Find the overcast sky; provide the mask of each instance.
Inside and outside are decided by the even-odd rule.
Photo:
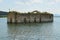
[[[45,11],[55,14],[60,14],[60,0],[0,0],[0,11],[8,11],[10,10],[8,9],[17,11],[22,12],[26,12],[36,10],[43,12]]]

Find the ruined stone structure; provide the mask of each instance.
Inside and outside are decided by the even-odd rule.
[[[53,22],[53,14],[47,13],[48,12],[40,13],[39,11],[35,11],[26,13],[19,13],[14,11],[10,11],[8,14],[7,22],[10,23],[35,23],[48,22]]]

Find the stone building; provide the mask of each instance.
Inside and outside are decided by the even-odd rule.
[[[48,13],[46,12],[42,13],[38,11],[36,11],[25,13],[21,13],[14,11],[10,11],[8,14],[7,22],[10,23],[35,23],[48,22],[53,22],[53,14]]]

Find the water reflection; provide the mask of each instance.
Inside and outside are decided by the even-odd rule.
[[[7,24],[7,18],[0,18],[0,40],[60,40],[60,21],[59,23],[60,19],[60,18],[54,18],[54,22],[52,23],[37,23],[23,24]]]
[[[33,23],[29,24],[8,24],[8,34],[12,37],[14,38],[12,39],[16,39],[20,40],[18,39],[23,40],[29,40],[27,39],[34,40],[38,40],[42,39],[46,37],[49,38],[53,33],[53,28],[52,30],[53,24],[51,23]],[[49,25],[50,25],[50,26],[49,27]]]

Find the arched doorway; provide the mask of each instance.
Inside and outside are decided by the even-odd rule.
[[[36,16],[34,19],[34,23],[36,23]]]
[[[24,23],[26,23],[27,22],[25,17],[24,19]]]
[[[40,20],[39,23],[41,23],[41,17],[38,19]]]
[[[12,18],[10,18],[10,23],[12,23]]]

